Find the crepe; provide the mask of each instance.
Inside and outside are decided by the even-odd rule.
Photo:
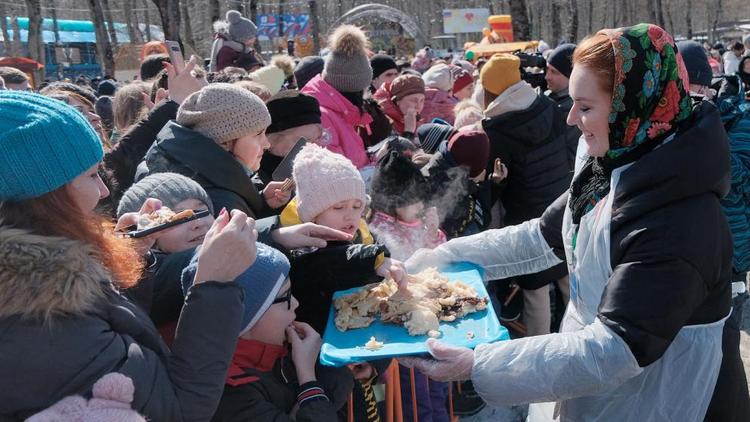
[[[195,213],[191,210],[185,210],[179,213],[176,213],[167,207],[161,207],[160,209],[148,214],[143,214],[139,216],[137,226],[138,230],[144,230],[159,226],[167,223],[192,217]]]
[[[480,298],[474,288],[460,281],[450,281],[434,268],[430,268],[411,277],[405,292],[399,292],[398,286],[393,280],[367,285],[357,292],[337,298],[333,304],[336,310],[335,325],[341,331],[366,327],[370,325],[378,314],[383,322],[403,325],[412,336],[429,334],[434,337],[439,334],[439,325],[441,321],[452,322],[474,312],[486,309],[488,298]]]

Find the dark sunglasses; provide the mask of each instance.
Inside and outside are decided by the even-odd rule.
[[[274,304],[286,302],[287,304],[287,309],[291,311],[291,304],[292,292],[290,287],[283,296],[279,296],[271,303]]]

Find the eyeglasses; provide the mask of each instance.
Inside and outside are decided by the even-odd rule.
[[[283,295],[276,298],[272,303],[273,304],[282,303],[286,302],[287,304],[287,309],[291,311],[291,304],[292,292],[290,287]]]

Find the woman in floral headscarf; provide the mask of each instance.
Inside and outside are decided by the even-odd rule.
[[[472,261],[483,267],[485,279],[497,279],[544,270],[566,259],[570,275],[570,301],[560,333],[478,346],[474,351],[429,340],[433,359],[402,359],[436,380],[472,380],[477,393],[491,405],[530,403],[530,421],[702,421],[716,382],[721,358],[721,332],[730,305],[731,237],[718,200],[728,189],[729,160],[727,140],[716,108],[707,102],[691,110],[686,69],[670,35],[655,25],[640,24],[626,29],[604,30],[580,44],[575,53],[569,93],[575,102],[567,121],[582,130],[572,188],[548,208],[540,219],[451,241],[431,251],[419,252],[407,263],[410,267],[454,261]]]

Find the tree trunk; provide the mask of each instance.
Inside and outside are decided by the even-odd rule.
[[[566,26],[566,32],[565,37],[567,42],[575,43],[578,37],[578,7],[577,0],[568,0],[567,5],[568,14],[567,12],[568,23]]]
[[[665,26],[665,23],[663,11],[662,6],[662,0],[656,0],[653,2],[653,6],[655,9],[656,20],[655,24],[656,24],[662,28],[666,27]]]
[[[140,34],[140,30],[138,27],[138,23],[137,14],[135,14],[135,22],[133,19],[133,12],[134,0],[123,0],[123,11],[125,23],[127,27],[129,39],[130,44],[141,44]]]
[[[102,67],[103,74],[109,77],[114,77],[114,73],[115,69],[114,64],[114,60],[112,48],[104,23],[104,15],[101,4],[98,0],[88,0],[89,8],[90,9],[95,29],[96,45],[96,49],[99,62]]]
[[[309,0],[308,3],[309,8],[310,24],[310,33],[312,38],[313,44],[313,52],[315,55],[319,54],[320,46],[320,33],[318,17],[318,6],[316,0]]]
[[[60,37],[58,21],[57,15],[57,11],[55,5],[55,0],[46,0],[47,7],[46,8],[51,16],[52,22],[52,27],[55,40],[55,46],[60,45]]]
[[[657,16],[656,11],[651,1],[652,0],[646,0],[646,7],[648,11],[649,17],[649,23],[656,24],[658,24]]]
[[[668,26],[664,29],[671,34],[671,35],[675,36],[674,31],[675,31],[674,27],[674,23],[671,11],[671,8],[663,2],[662,3],[663,9],[663,13],[665,17],[665,25]]]
[[[692,39],[693,37],[692,14],[691,16],[692,6],[692,0],[686,0],[686,35],[687,39]]]
[[[149,6],[148,0],[143,0],[144,17],[145,29],[145,33],[146,41],[149,42],[153,39],[152,38],[150,23]]]
[[[11,21],[11,25],[13,34],[12,46],[13,56],[19,56],[23,55],[23,47],[21,42],[19,22],[16,16],[12,17]]]
[[[250,0],[250,6],[249,4],[250,14],[250,19],[253,23],[257,23],[258,5],[258,0]],[[254,47],[255,51],[259,53],[262,51],[261,45],[258,37],[256,37]]]
[[[25,0],[28,17],[29,15],[28,38],[28,57],[44,65],[46,62],[45,53],[45,49],[42,37],[42,25],[41,0]],[[44,67],[40,70],[34,71],[35,84],[39,84],[44,78]]]
[[[16,55],[14,51],[13,44],[11,41],[11,34],[9,30],[7,18],[6,7],[5,3],[0,3],[0,28],[3,39],[4,55],[7,56],[14,56]]]
[[[184,40],[185,44],[191,48],[193,54],[198,54],[198,52],[193,34],[189,11],[189,6],[190,0],[180,0],[180,8],[183,26],[183,30]],[[186,57],[189,57],[189,54],[186,54]]]
[[[220,11],[220,5],[219,0],[208,0],[208,8],[211,24],[212,24],[217,21],[220,20],[221,16]]]
[[[561,26],[560,17],[561,9],[557,1],[551,1],[550,4],[551,20],[550,18],[551,26],[551,35],[554,45],[550,45],[554,48],[560,43],[562,29]]]
[[[117,50],[118,46],[118,41],[110,6],[109,0],[102,0],[102,5],[105,19],[106,19],[108,33],[109,37],[113,50]]]
[[[587,34],[592,34],[594,29],[593,26],[593,17],[594,11],[593,6],[594,0],[587,0],[588,2],[588,17]]]
[[[180,27],[180,17],[179,0],[152,0],[159,12],[165,39],[180,42],[181,39],[179,31]]]
[[[522,41],[531,39],[530,32],[530,28],[526,5],[526,0],[509,0],[511,14],[513,22],[513,30],[514,40]]]

